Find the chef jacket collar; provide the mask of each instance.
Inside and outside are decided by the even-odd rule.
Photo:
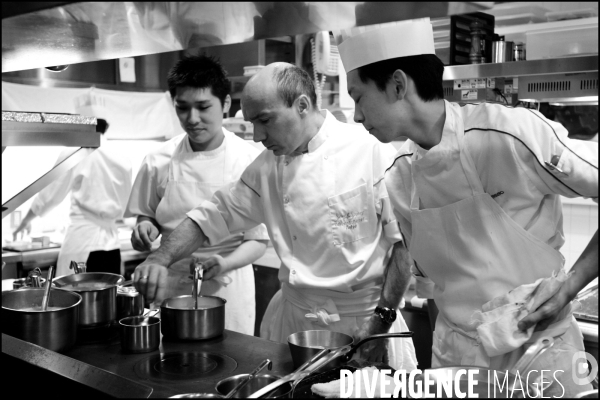
[[[329,136],[329,131],[333,124],[333,120],[336,120],[334,116],[327,110],[322,110],[321,112],[322,116],[324,114],[325,119],[322,125],[316,135],[309,141],[308,145],[308,149],[307,153],[312,153],[316,151],[326,140]]]

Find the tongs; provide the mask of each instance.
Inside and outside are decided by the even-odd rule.
[[[194,270],[193,285],[192,292],[192,296],[194,299],[194,309],[198,309],[198,297],[200,294],[202,279],[203,264],[199,262],[195,263]]]
[[[400,333],[388,333],[372,335],[361,340],[356,344],[344,346],[338,349],[324,349],[318,353],[295,371],[272,383],[266,386],[249,396],[249,398],[258,398],[287,382],[292,381],[292,390],[294,390],[297,383],[324,365],[336,358],[345,356],[346,360],[351,358],[357,349],[365,343],[372,340],[386,338],[405,338],[412,337],[413,332],[404,332]]]

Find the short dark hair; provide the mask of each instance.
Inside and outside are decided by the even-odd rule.
[[[175,96],[177,87],[191,87],[201,89],[210,88],[213,95],[218,97],[223,107],[226,96],[230,94],[231,86],[230,82],[227,78],[227,73],[223,68],[218,59],[211,56],[203,55],[193,55],[191,56],[186,56],[175,64],[168,73],[167,81],[170,94],[173,99]]]
[[[287,107],[291,107],[296,99],[303,94],[307,95],[312,103],[312,107],[316,107],[317,101],[315,86],[313,81],[308,73],[303,69],[293,65],[278,69],[274,74],[274,79],[277,84],[277,90],[278,94],[283,100]]]
[[[384,91],[387,83],[395,71],[400,69],[414,81],[418,96],[425,102],[439,99],[443,99],[443,78],[444,64],[437,56],[430,54],[410,56],[385,60],[357,68],[361,82],[366,83],[371,80],[375,83],[379,90]]]

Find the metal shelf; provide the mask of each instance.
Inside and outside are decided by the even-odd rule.
[[[598,55],[588,55],[584,56],[580,56],[550,59],[522,61],[499,63],[476,64],[453,66],[446,66],[444,69],[443,80],[448,81],[461,79],[503,77],[513,77],[573,73],[581,73],[598,71]]]

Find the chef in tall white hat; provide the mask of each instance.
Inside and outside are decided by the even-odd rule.
[[[591,388],[588,378],[576,382],[572,374],[578,352],[584,351],[582,334],[572,314],[575,295],[598,275],[598,231],[567,275],[560,249],[564,243],[561,196],[598,199],[598,147],[582,141],[569,139],[566,128],[533,110],[489,103],[459,105],[443,100],[442,78],[444,65],[435,55],[432,27],[428,18],[380,26],[370,30],[343,32],[339,37],[339,51],[347,74],[348,92],[355,102],[355,120],[383,143],[404,136],[408,138],[384,178],[403,235],[409,246],[419,296],[432,299],[439,310],[433,340],[432,366],[475,365],[500,370],[510,369],[532,343],[542,336],[554,337],[554,346],[543,354],[530,369],[554,370],[552,385],[545,387],[544,396],[570,396]]]

